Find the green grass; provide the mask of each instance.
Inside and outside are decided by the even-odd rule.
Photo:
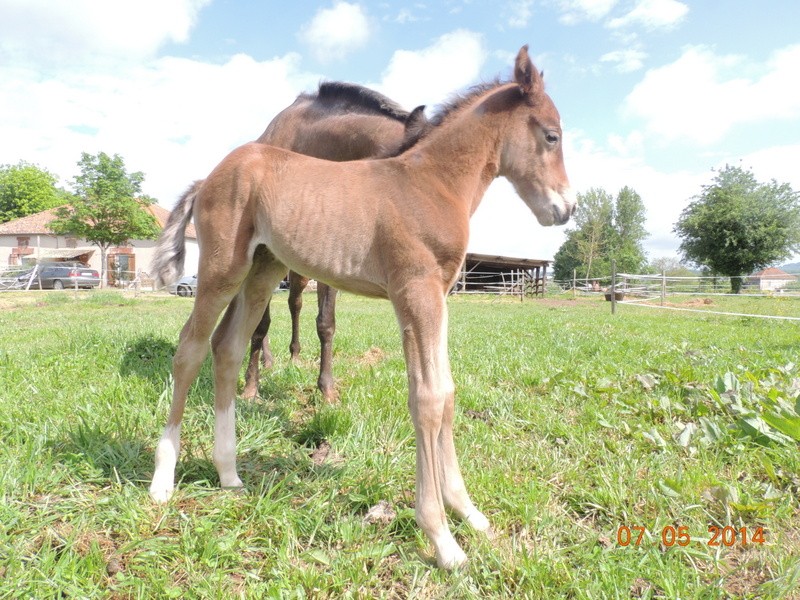
[[[377,598],[797,598],[800,579],[800,447],[790,428],[800,420],[800,325],[796,322],[660,311],[622,305],[613,317],[606,302],[563,298],[521,302],[509,299],[453,298],[450,302],[450,351],[457,388],[456,443],[469,492],[498,532],[492,542],[454,522],[454,532],[471,558],[466,568],[452,575],[431,567],[431,547],[413,522],[414,439],[406,407],[406,379],[396,323],[389,303],[342,296],[338,305],[334,369],[342,399],[338,405],[324,406],[316,389],[315,302],[308,294],[303,319],[304,358],[299,366],[288,363],[289,319],[282,294],[275,302],[271,335],[277,366],[262,378],[261,400],[237,403],[239,467],[246,493],[220,491],[211,458],[213,423],[211,369],[207,363],[191,392],[185,417],[176,496],[167,506],[154,506],[147,493],[154,452],[169,407],[171,355],[193,301],[179,298],[129,298],[113,293],[0,295],[0,598],[108,597],[113,598]],[[710,525],[763,528],[766,543],[717,547],[708,545]],[[667,526],[685,527],[693,540],[687,547],[664,547],[660,533]],[[384,499],[397,514],[387,523],[365,524],[366,511]],[[619,546],[616,532],[622,526],[647,528],[640,546]],[[776,306],[731,299],[737,313]],[[799,315],[798,301],[782,301],[780,313]],[[723,310],[726,298],[714,299],[714,309]]]

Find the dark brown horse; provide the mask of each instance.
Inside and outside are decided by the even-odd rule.
[[[385,96],[362,86],[338,82],[322,82],[315,94],[304,93],[275,117],[256,141],[319,158],[336,161],[393,156],[423,133],[427,124],[421,106],[410,113]],[[321,348],[318,387],[327,401],[334,401],[336,393],[332,372],[332,344],[335,331],[335,304],[337,291],[324,283],[317,282],[318,312],[316,326]],[[269,303],[251,338],[249,360],[245,378],[244,397],[253,398],[257,395],[260,363],[269,368],[273,361],[268,335],[271,322]],[[300,314],[303,302],[302,294],[309,281],[307,277],[290,270],[288,301],[292,324],[292,334],[289,348],[292,360],[297,360],[300,352]],[[203,182],[198,181],[180,198],[168,221],[167,229],[185,227],[184,217],[191,214],[196,192]],[[158,248],[152,270],[156,273],[163,272],[173,256],[183,251],[183,239],[165,236],[161,239],[179,240],[180,247]],[[175,277],[182,271],[182,259],[179,255],[175,267]],[[164,277],[174,277],[170,271]]]
[[[156,501],[166,501],[174,490],[174,472],[180,445],[180,430],[187,394],[209,350],[213,349],[216,419],[213,458],[223,487],[242,487],[236,468],[235,401],[238,373],[251,332],[260,318],[275,286],[290,268],[334,287],[369,296],[387,298],[392,302],[402,335],[409,387],[408,403],[416,433],[416,521],[434,545],[438,565],[453,569],[467,559],[447,525],[446,507],[480,531],[489,531],[491,525],[468,496],[457,460],[453,438],[454,390],[447,349],[447,294],[456,279],[466,253],[470,220],[491,181],[499,176],[507,177],[542,225],[564,224],[576,207],[563,162],[560,118],[524,46],[516,57],[513,82],[480,86],[442,110],[425,136],[407,151],[392,159],[328,162],[254,142],[234,150],[215,168],[198,191],[193,212],[200,246],[197,300],[181,335],[173,363],[174,389],[169,418],[156,450],[156,466],[149,492]]]

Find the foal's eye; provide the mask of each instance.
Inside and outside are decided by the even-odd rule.
[[[545,138],[548,143],[552,145],[554,145],[558,143],[560,139],[559,135],[557,133],[553,132],[546,132],[545,134]]]

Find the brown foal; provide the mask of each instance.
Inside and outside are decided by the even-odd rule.
[[[408,404],[416,433],[416,520],[433,544],[438,565],[447,569],[461,565],[467,558],[447,527],[446,508],[481,531],[490,531],[489,523],[467,494],[457,460],[453,441],[454,389],[447,349],[447,294],[458,275],[467,247],[470,220],[491,181],[499,176],[507,177],[542,225],[565,224],[576,206],[563,163],[560,117],[524,47],[516,57],[513,81],[480,86],[451,104],[433,119],[433,127],[413,146],[394,158],[345,162],[324,161],[254,142],[234,150],[215,168],[197,192],[193,213],[200,243],[200,262],[196,304],[182,331],[173,364],[174,385],[172,405],[166,427],[156,450],[156,468],[149,492],[158,501],[166,501],[173,491],[182,417],[189,388],[211,346],[214,362],[216,424],[213,457],[223,487],[241,487],[236,465],[234,404],[238,374],[250,334],[259,320],[273,290],[289,268],[342,290],[391,300],[402,335],[409,387]]]

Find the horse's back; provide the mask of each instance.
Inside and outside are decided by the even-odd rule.
[[[277,115],[264,132],[256,141],[322,159],[337,161],[347,161],[392,154],[403,144],[405,133],[405,122],[376,113],[367,113],[324,108],[312,100],[300,97],[297,101]]]

